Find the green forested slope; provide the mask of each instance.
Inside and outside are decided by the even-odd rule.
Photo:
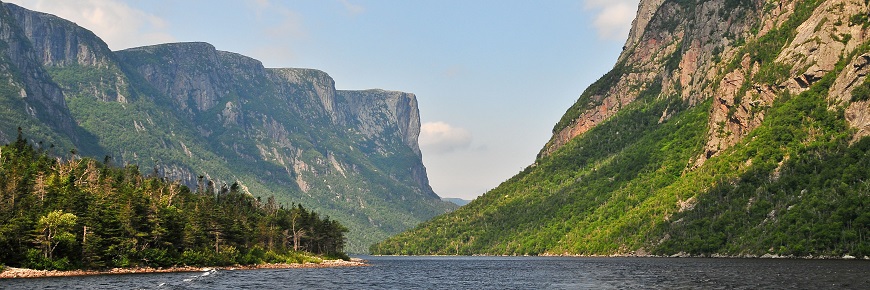
[[[855,39],[846,31],[868,31],[859,9],[867,3],[838,4],[834,1],[787,1],[779,6],[757,1],[710,1],[641,1],[639,16],[648,8],[653,18],[635,21],[646,27],[642,35],[631,39],[615,68],[589,87],[554,128],[554,136],[533,165],[457,211],[436,218],[369,248],[376,254],[612,255],[619,254],[764,256],[768,255],[864,257],[870,254],[870,137],[857,134],[866,129],[858,116],[870,111],[865,60],[870,59],[870,45],[866,39]],[[560,143],[577,125],[595,122],[602,112],[616,112],[583,132]],[[818,56],[819,45],[803,50],[803,45],[827,42],[840,56]],[[825,69],[810,69],[826,62]]]
[[[661,124],[656,123],[664,108],[679,106],[679,101],[649,99],[638,101],[615,117],[576,139],[552,155],[541,159],[521,173],[464,207],[420,225],[415,229],[370,247],[374,254],[587,254],[646,253],[670,255],[682,252],[693,254],[762,255],[767,253],[785,255],[870,255],[870,183],[870,138],[864,138],[850,145],[852,130],[843,122],[842,111],[828,111],[824,93],[830,83],[830,77],[812,90],[797,96],[784,96],[774,105],[763,125],[742,142],[696,169],[688,170],[694,156],[701,152],[706,123],[707,105],[686,109]]]

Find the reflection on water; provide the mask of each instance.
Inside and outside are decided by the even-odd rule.
[[[639,258],[569,258],[547,257],[362,257],[370,262],[370,267],[305,269],[211,270],[207,272],[142,274],[0,280],[0,289],[250,289],[462,289],[706,289],[866,289],[870,283],[870,261],[754,259]]]

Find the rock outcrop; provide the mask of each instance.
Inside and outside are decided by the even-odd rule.
[[[752,1],[703,1],[694,6],[675,1],[653,0],[641,2],[624,50],[613,70],[600,81],[602,85],[590,87],[572,109],[579,108],[577,112],[570,111],[565,116],[577,116],[554,128],[554,135],[542,151],[541,156],[549,155],[571,140],[611,117],[650,87],[662,88],[651,95],[677,95],[695,104],[712,98],[708,137],[703,155],[699,155],[694,166],[702,165],[705,160],[734,145],[763,122],[766,110],[782,92],[800,93],[819,80],[841,60],[867,40],[867,25],[854,23],[856,15],[866,14],[868,4],[857,0],[825,1],[804,15],[794,15],[797,5],[807,5],[798,1],[783,1],[775,3]],[[852,61],[851,66],[836,79],[830,94],[832,100],[847,106],[847,120],[861,132],[867,132],[866,103],[849,101],[851,90],[866,75],[863,57],[859,56]],[[771,71],[759,71],[763,61],[773,61],[788,70],[787,77],[770,80]],[[780,41],[790,33],[787,29],[794,29],[796,34],[782,47],[762,48],[746,45],[766,41]],[[761,60],[760,53],[775,53],[772,59]],[[797,27],[781,28],[788,21],[797,22]],[[761,52],[750,49],[778,50]]]

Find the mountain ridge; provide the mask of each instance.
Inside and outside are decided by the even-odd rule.
[[[8,34],[32,55],[31,65],[46,72],[40,82],[56,86],[54,97],[59,108],[68,110],[69,120],[50,119],[70,128],[64,131],[49,126],[34,132],[24,127],[27,138],[58,145],[55,154],[66,156],[65,149],[78,148],[84,156],[104,157],[114,163],[136,165],[166,178],[179,180],[192,187],[217,191],[237,181],[243,190],[263,198],[274,196],[277,202],[285,204],[300,203],[340,221],[350,229],[347,251],[364,252],[367,245],[437,214],[452,210],[455,206],[441,201],[429,186],[416,138],[419,134],[419,113],[414,94],[380,90],[338,91],[332,78],[324,72],[309,69],[265,68],[260,61],[237,53],[221,51],[210,44],[199,42],[163,44],[113,51],[92,32],[55,16],[3,3],[3,21],[21,29]],[[3,124],[0,136],[15,136],[16,117]],[[39,119],[37,126],[52,123]],[[19,100],[6,95],[11,102]]]

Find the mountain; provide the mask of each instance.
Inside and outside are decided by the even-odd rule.
[[[442,198],[442,200],[450,202],[455,204],[459,206],[463,206],[471,202],[471,200],[467,200],[459,198]]]
[[[553,136],[530,167],[465,206],[371,247],[373,254],[645,255],[808,256],[867,257],[870,253],[870,183],[870,77],[868,1],[642,0],[624,49],[612,70],[588,87],[554,127]]]
[[[238,54],[219,50],[207,43],[171,43],[113,51],[94,33],[56,16],[32,11],[10,4],[2,4],[3,61],[1,66],[4,111],[0,116],[0,141],[9,142],[15,138],[19,126],[30,141],[42,142],[52,153],[66,157],[74,147],[82,155],[95,157],[119,165],[136,165],[146,173],[181,181],[192,187],[216,191],[237,181],[243,191],[264,200],[270,197],[287,206],[298,202],[349,227],[347,251],[364,253],[367,245],[409,228],[430,217],[453,210],[456,206],[440,200],[430,187],[417,141],[420,130],[419,113],[415,94],[382,90],[336,91],[334,80],[323,71],[294,68],[265,68],[260,61]]]

